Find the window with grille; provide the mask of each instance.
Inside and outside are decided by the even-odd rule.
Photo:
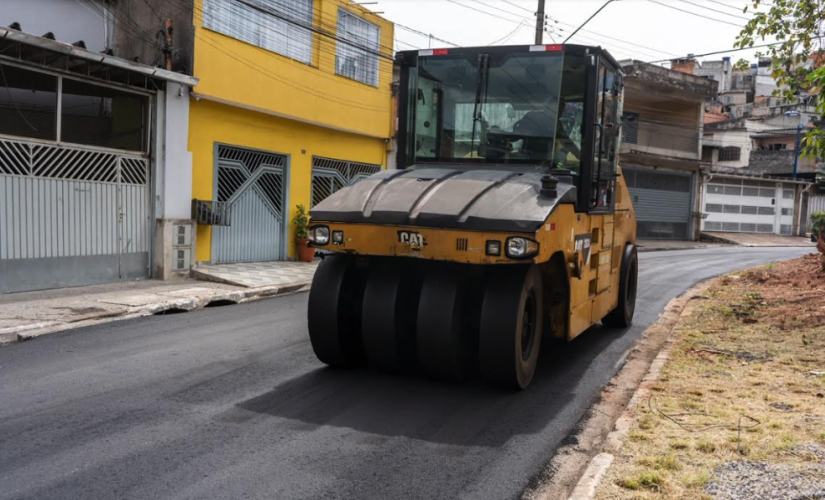
[[[720,149],[718,159],[721,163],[721,161],[739,161],[741,156],[741,148],[737,147],[724,147]]]
[[[792,190],[783,190],[783,199],[794,199],[794,191]]]
[[[338,22],[336,60],[336,73],[363,83],[378,87],[379,71],[380,33],[379,27],[360,18],[340,7],[338,15]]]
[[[313,25],[313,0],[204,0],[204,27],[236,39],[308,64],[312,63],[313,35],[311,29]]]
[[[781,211],[781,215],[784,216],[793,216],[793,209],[791,208],[782,208]]]

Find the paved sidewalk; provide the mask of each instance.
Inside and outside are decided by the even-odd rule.
[[[0,295],[0,346],[50,333],[111,321],[172,312],[190,311],[210,306],[235,304],[279,295],[308,290],[317,263],[276,262],[259,264],[240,264],[225,266],[203,266],[209,269],[199,268],[198,276],[207,277],[210,281],[189,280],[169,282],[151,280]]]
[[[671,250],[685,250],[705,248],[727,247],[732,245],[723,243],[686,241],[672,240],[647,240],[639,239],[636,244],[640,252],[666,251]]]
[[[209,265],[198,265],[193,271],[193,277],[201,280],[251,288],[266,286],[283,286],[298,283],[304,283],[311,282],[320,260],[316,260],[310,263],[296,262],[283,262],[241,263]]]
[[[702,237],[706,237],[736,245],[750,247],[813,247],[817,246],[808,237],[790,236],[785,236],[774,234],[736,233],[712,232],[704,232]]]

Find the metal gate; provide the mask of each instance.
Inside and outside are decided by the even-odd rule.
[[[623,172],[634,207],[638,225],[637,234],[639,238],[685,240],[690,238],[691,203],[692,199],[692,173],[665,173],[660,170],[622,168]]]
[[[0,138],[0,293],[85,285],[149,277],[152,217],[149,202],[149,162],[145,157],[74,147],[69,147]]]
[[[333,193],[344,187],[352,185],[382,170],[381,165],[358,163],[319,157],[314,157],[312,168],[312,184],[311,203],[313,207]]]
[[[278,260],[286,258],[287,225],[284,220],[286,201],[286,156],[254,150],[222,145],[217,145],[217,165],[216,200],[228,203],[232,215],[231,226],[214,226],[212,232],[212,263],[257,262]]]

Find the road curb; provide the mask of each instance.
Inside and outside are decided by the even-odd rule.
[[[52,321],[36,323],[0,329],[0,347],[32,339],[44,335],[105,323],[160,314],[170,311],[182,311],[189,312],[205,308],[210,304],[218,302],[227,302],[237,304],[253,302],[259,300],[297,293],[309,290],[311,281],[307,280],[283,285],[237,290],[230,290],[205,296],[177,298],[170,297],[163,301],[135,307],[125,307],[120,310],[103,312],[97,315],[85,316],[66,321]]]
[[[569,439],[572,443],[560,447],[546,467],[543,480],[524,495],[525,500],[591,500],[609,467],[614,453],[619,450],[629,431],[632,420],[629,411],[643,401],[648,387],[657,379],[662,368],[667,360],[673,331],[685,312],[690,301],[704,292],[715,278],[711,278],[693,287],[667,304],[659,319],[646,330],[642,337],[628,353],[625,364],[603,391],[599,400],[592,405]]]

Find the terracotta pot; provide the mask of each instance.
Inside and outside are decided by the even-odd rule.
[[[304,262],[311,262],[314,258],[315,253],[315,249],[308,246],[309,240],[305,238],[296,238],[296,242],[297,250],[299,261]]]

